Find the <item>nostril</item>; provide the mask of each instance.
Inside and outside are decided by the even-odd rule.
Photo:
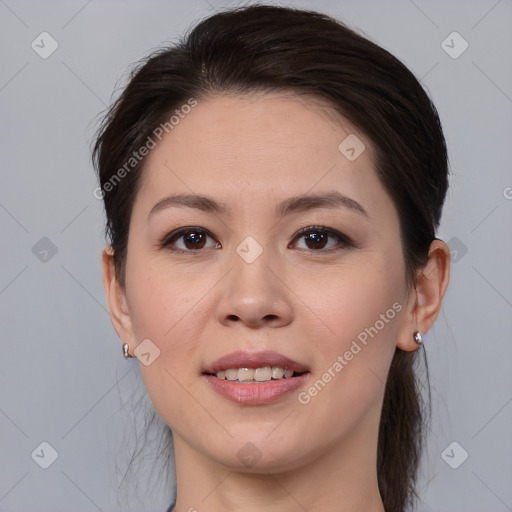
[[[230,320],[236,321],[239,320],[239,317],[235,315],[228,315],[227,319]]]

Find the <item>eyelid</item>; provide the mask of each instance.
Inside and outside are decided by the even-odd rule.
[[[309,233],[314,232],[331,236],[336,238],[343,247],[353,247],[356,245],[348,236],[333,228],[319,225],[310,225],[299,229],[291,238],[289,245]],[[159,243],[160,247],[165,248],[167,247],[185,234],[192,232],[200,233],[210,237],[218,244],[222,245],[212,233],[205,228],[197,226],[183,226],[166,234]],[[178,252],[192,253],[196,252],[200,252],[204,249],[192,250],[194,249],[183,251],[185,250],[174,248],[171,250]],[[338,248],[334,247],[326,250],[309,250],[312,252],[327,252],[336,250]]]
[[[185,234],[192,232],[197,232],[208,236],[217,242],[215,243],[220,243],[211,232],[204,228],[197,226],[183,226],[172,231],[164,236],[159,243],[159,244],[163,249],[178,239]],[[196,252],[193,250],[183,251],[179,249],[172,249],[181,252]]]
[[[343,246],[348,247],[354,247],[355,243],[346,235],[335,229],[324,226],[316,225],[307,226],[297,231],[292,237],[290,243],[291,243],[299,239],[306,234],[311,232],[315,232],[328,235],[335,237],[340,241]],[[334,249],[326,249],[325,251],[317,250],[319,251],[310,250],[316,252],[326,252],[330,250],[336,250]]]

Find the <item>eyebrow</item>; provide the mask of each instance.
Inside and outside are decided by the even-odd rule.
[[[278,205],[276,210],[278,215],[282,217],[294,212],[305,211],[316,208],[337,208],[342,207],[347,208],[369,218],[368,213],[360,203],[338,192],[334,191],[324,194],[314,194],[302,195],[290,198],[282,202]]]
[[[155,214],[158,212],[171,207],[184,207],[193,208],[208,212],[221,214],[229,211],[226,205],[203,195],[191,194],[178,194],[166,197],[156,203],[152,208],[148,215],[148,220]]]
[[[368,213],[360,203],[338,192],[334,191],[323,194],[306,194],[293,197],[287,199],[278,204],[276,208],[276,214],[281,217],[297,212],[301,212],[317,208],[330,208],[332,209],[342,207],[347,208],[368,218]],[[193,194],[178,194],[166,197],[156,203],[152,208],[148,215],[148,220],[158,212],[171,207],[185,207],[198,209],[207,212],[219,214],[229,214],[230,210],[225,203],[219,202],[213,199],[203,195]]]

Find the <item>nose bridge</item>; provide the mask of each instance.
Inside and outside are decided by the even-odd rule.
[[[273,249],[271,237],[267,236],[264,232],[261,226],[254,236],[250,235],[245,236],[234,248],[231,257],[231,264],[233,269],[231,278],[241,284],[247,283],[255,290],[258,285],[265,285],[265,280],[272,274],[268,268],[278,264],[277,255]],[[250,223],[253,227],[259,228],[250,219],[249,211],[246,211],[244,216],[240,220],[240,228],[246,229]]]
[[[262,302],[276,294],[277,291],[272,282],[273,273],[269,270],[272,264],[271,250],[263,247],[253,239],[242,242],[237,248],[235,253],[232,258],[233,271],[231,272],[230,281],[231,292],[236,295],[242,300],[249,301],[253,301],[258,300]]]
[[[275,259],[271,250],[263,247],[253,237],[248,237],[236,248],[231,259],[232,270],[224,283],[217,309],[218,320],[222,323],[240,322],[252,327],[256,327],[270,323],[274,325],[286,325],[291,320],[292,306],[286,289],[276,275],[276,271],[273,267],[279,266]]]

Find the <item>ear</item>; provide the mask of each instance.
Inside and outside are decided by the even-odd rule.
[[[436,239],[431,244],[426,265],[417,273],[414,285],[411,290],[408,303],[405,309],[403,321],[401,326],[397,343],[397,347],[405,351],[413,351],[419,348],[413,338],[413,333],[418,330],[423,335],[431,328],[439,313],[444,295],[448,286],[450,270],[450,251],[445,242]]]
[[[114,253],[111,246],[107,246],[102,253],[103,281],[110,313],[111,321],[119,337],[123,343],[128,343],[131,347],[135,346],[132,322],[127,305],[125,290],[117,280],[113,255]]]

